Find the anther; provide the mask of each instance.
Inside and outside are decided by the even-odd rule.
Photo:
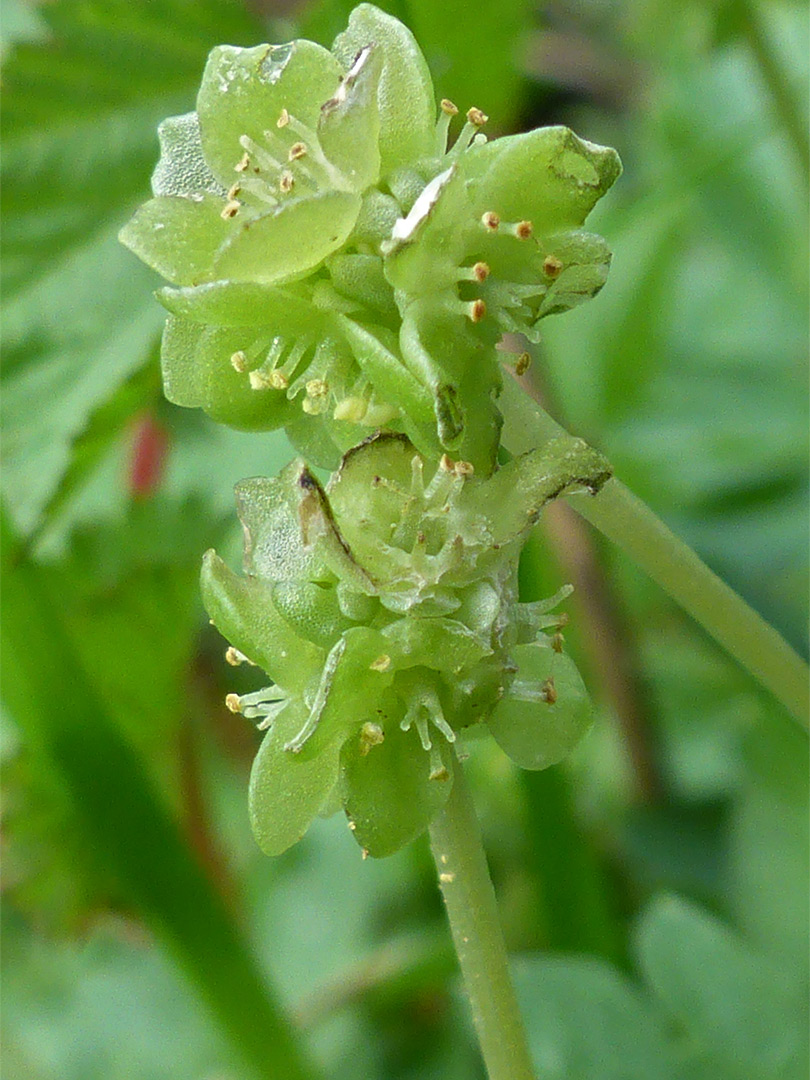
[[[279,180],[279,188],[282,193],[287,194],[291,191],[294,185],[295,181],[293,174],[290,171],[286,170],[281,173]]]
[[[241,704],[239,696],[235,693],[229,693],[225,699],[225,703],[230,712],[237,714],[241,713]]]
[[[349,821],[347,822],[349,830],[353,832],[356,831],[357,826],[355,821],[351,820],[347,820]]]
[[[500,218],[498,214],[489,210],[483,214],[481,219],[482,223],[486,229],[492,232],[497,232],[500,225]]]
[[[220,215],[224,220],[232,219],[238,212],[242,204],[237,199],[230,199],[225,205]]]
[[[238,666],[244,663],[251,663],[245,655],[233,646],[229,646],[225,653],[225,659],[228,664],[232,666]]]
[[[491,272],[490,267],[486,262],[479,261],[474,264],[472,269],[474,278],[477,282],[482,283],[487,279]]]
[[[270,376],[260,370],[256,370],[249,373],[249,381],[251,389],[256,390],[262,390],[272,388],[273,385]]]
[[[235,182],[228,191],[227,196],[228,200],[234,200],[241,193],[242,187],[239,182]]]
[[[307,397],[316,398],[324,397],[328,392],[328,384],[325,380],[316,378],[308,381],[305,385]]]
[[[468,121],[477,127],[482,127],[488,122],[489,117],[476,107],[471,107],[466,114]]]
[[[446,98],[443,98],[440,103],[440,107],[443,113],[449,116],[454,116],[458,114],[458,107],[450,100]]]
[[[269,373],[268,380],[270,387],[277,390],[286,390],[289,386],[289,379],[283,371],[278,370],[274,370]]]
[[[551,637],[551,647],[555,653],[560,654],[563,652],[564,638],[561,633],[557,632]]]
[[[391,666],[391,657],[387,654],[383,654],[372,662],[369,667],[371,671],[384,672],[389,670]]]
[[[466,478],[474,475],[474,466],[472,463],[464,461],[459,461],[455,463],[454,472],[458,478]]]
[[[558,697],[553,677],[550,677],[543,682],[540,693],[541,699],[550,705],[554,705],[556,702]]]
[[[563,264],[559,258],[550,253],[544,260],[542,265],[543,273],[549,278],[554,279],[558,277],[563,268]]]
[[[478,323],[484,319],[487,312],[486,305],[483,299],[479,298],[472,302],[469,306],[468,314],[470,319],[473,323]]]
[[[251,163],[249,153],[246,151],[235,167],[235,171],[241,173],[246,172],[249,168]]]
[[[381,726],[372,722],[365,722],[362,726],[360,731],[359,740],[360,744],[359,749],[360,756],[366,756],[374,746],[380,745],[384,740],[385,736]]]
[[[238,350],[231,355],[230,360],[231,365],[235,371],[241,374],[247,372],[247,357],[243,350]]]
[[[455,463],[445,452],[442,456],[439,462],[439,466],[442,471],[449,473],[453,473],[455,470]]]
[[[518,239],[525,240],[530,238],[533,233],[533,226],[531,222],[527,220],[523,220],[515,225],[515,234]]]
[[[280,129],[285,127],[289,124],[290,118],[287,108],[282,108],[279,116],[276,122],[276,126]]]
[[[293,161],[300,159],[307,154],[307,145],[303,142],[295,142],[290,148],[288,154],[288,160]]]
[[[531,363],[531,356],[529,352],[522,352],[519,356],[515,364],[515,372],[519,377],[525,374],[529,368]]]

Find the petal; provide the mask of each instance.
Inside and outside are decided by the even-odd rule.
[[[341,173],[353,191],[360,193],[380,178],[380,154],[379,150],[380,120],[377,101],[383,58],[379,46],[371,45],[361,51],[332,98],[322,106],[318,129],[318,137],[325,156]]]
[[[444,807],[452,786],[452,748],[441,735],[436,737],[435,746],[448,773],[447,779],[431,779],[432,768],[429,753],[422,748],[416,731],[402,732],[399,726],[397,707],[389,709],[384,726],[384,741],[363,755],[359,738],[345,742],[341,755],[341,786],[345,811],[357,841],[370,855],[381,858],[392,854],[421,834]]]
[[[204,555],[201,576],[201,589],[204,606],[220,633],[241,652],[264,670],[273,681],[292,694],[301,694],[319,673],[324,661],[324,650],[298,636],[278,612],[274,604],[271,585],[256,578],[238,576],[211,550]]]
[[[313,339],[325,336],[332,323],[331,315],[315,307],[307,296],[288,289],[248,282],[213,281],[199,286],[175,289],[166,287],[157,292],[157,298],[173,314],[195,322],[228,327],[262,326],[272,328],[277,335],[288,336],[310,335]]]
[[[249,814],[255,838],[266,855],[278,855],[301,839],[314,819],[325,807],[338,779],[339,769],[339,746],[334,743],[313,759],[305,760],[285,749],[286,744],[303,722],[307,712],[302,702],[294,701],[277,717],[271,729],[264,738],[252,767],[249,792]]]
[[[378,92],[380,119],[380,149],[383,176],[400,166],[411,164],[418,159],[432,154],[436,114],[431,76],[425,60],[412,34],[401,22],[372,5],[363,3],[352,10],[347,29],[334,41],[333,51],[348,69],[360,50],[373,43],[382,50],[383,66]]]
[[[162,337],[161,360],[165,395],[170,402],[187,407],[201,407],[211,418],[240,430],[261,431],[278,429],[298,414],[298,409],[287,397],[285,391],[271,388],[252,389],[247,371],[236,372],[231,358],[240,352],[255,355],[253,366],[257,366],[268,349],[274,337],[272,328],[207,326],[170,315]]]
[[[516,764],[523,768],[537,770],[556,764],[569,754],[589,730],[593,719],[591,702],[575,664],[567,655],[560,653],[541,643],[515,646],[513,656],[518,666],[518,674],[508,692],[495,707],[488,721],[489,728],[497,743]],[[543,699],[548,695],[544,687],[547,679],[553,679],[556,700],[552,703]]]
[[[221,247],[234,233],[237,227],[234,219],[229,220],[222,217],[223,199],[207,193],[187,197],[161,196],[145,202],[120,232],[119,239],[144,262],[168,280],[179,285],[196,285],[215,276],[212,270],[214,258]]]
[[[237,177],[236,167],[245,152],[239,138],[245,136],[266,145],[265,131],[278,135],[277,122],[284,108],[298,121],[314,130],[322,104],[333,96],[343,72],[340,65],[327,50],[312,42],[297,40],[280,46],[262,45],[252,48],[221,46],[214,49],[208,59],[197,101],[204,156],[216,177],[228,189]],[[295,138],[293,132],[282,147]]]
[[[343,245],[351,233],[361,205],[359,197],[348,193],[332,191],[298,199],[290,199],[269,212],[256,217],[238,216],[233,219],[234,228],[220,248],[214,261],[216,277],[238,282],[254,282],[269,284],[291,281],[313,270],[331,254]]]

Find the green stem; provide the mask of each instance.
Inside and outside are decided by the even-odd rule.
[[[758,0],[738,0],[737,6],[741,17],[741,24],[744,37],[755,58],[762,76],[772,97],[775,109],[796,152],[807,181],[810,168],[810,139],[806,120],[799,105],[799,96],[791,85],[777,54],[763,11]]]
[[[804,662],[775,630],[702,562],[692,549],[672,533],[664,523],[616,478],[609,481],[596,497],[570,496],[570,505],[634,559],[659,584],[737,660],[755,676],[804,726],[808,726],[810,675]],[[501,403],[507,422],[505,442],[512,453],[519,454],[565,431],[513,381],[507,378]]]
[[[431,846],[465,985],[470,1000],[475,1027],[490,1080],[535,1080],[525,1032],[508,969],[508,959],[476,814],[461,766],[456,761],[451,795],[444,810],[430,828]]]

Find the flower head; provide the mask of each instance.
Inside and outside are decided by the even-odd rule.
[[[610,258],[604,241],[579,229],[591,208],[621,170],[616,152],[581,141],[564,127],[547,128],[488,142],[482,130],[489,118],[472,107],[452,144],[448,132],[458,108],[444,100],[437,111],[427,65],[407,28],[370,4],[361,4],[330,51],[308,41],[244,49],[221,45],[209,56],[195,112],[165,120],[160,129],[161,157],[153,177],[153,195],[122,231],[122,241],[172,284],[157,295],[170,312],[162,347],[165,394],[177,404],[202,408],[217,420],[245,429],[264,430],[282,426],[310,461],[332,468],[346,448],[381,425],[402,431],[430,458],[449,452],[486,474],[494,468],[500,425],[497,403],[501,375],[494,347],[503,331],[519,331],[536,340],[539,320],[594,295],[604,282]]]
[[[485,479],[468,463],[446,457],[431,465],[402,434],[375,435],[347,453],[325,490],[302,461],[293,462],[277,478],[244,480],[236,488],[245,537],[245,576],[234,575],[212,551],[205,556],[202,579],[204,602],[213,621],[231,644],[230,659],[248,659],[266,672],[273,684],[245,697],[229,696],[228,705],[267,731],[252,770],[250,805],[254,830],[265,852],[279,853],[304,834],[314,816],[338,801],[361,847],[377,856],[391,853],[425,829],[446,800],[451,782],[453,744],[461,730],[487,721],[498,742],[521,764],[537,769],[561,759],[589,725],[589,704],[574,666],[542,629],[558,629],[562,620],[547,613],[567,592],[544,604],[518,604],[516,588],[517,559],[527,533],[550,498],[578,487],[596,491],[610,473],[603,459],[578,440],[563,438],[511,462]]]

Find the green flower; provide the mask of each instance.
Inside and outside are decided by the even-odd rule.
[[[423,831],[443,806],[450,789],[452,745],[461,730],[485,721],[501,746],[522,766],[539,769],[558,761],[578,741],[590,723],[590,705],[574,665],[561,650],[561,638],[540,633],[562,621],[547,613],[568,591],[543,604],[518,604],[515,577],[520,548],[545,503],[560,493],[582,488],[595,492],[610,474],[604,458],[568,436],[510,462],[488,478],[478,478],[470,464],[445,458],[431,467],[404,435],[376,434],[347,453],[325,490],[302,461],[293,462],[275,479],[250,479],[237,484],[237,501],[245,535],[245,576],[237,576],[211,551],[204,557],[202,595],[212,621],[232,644],[227,656],[234,662],[247,660],[265,670],[271,686],[240,698],[230,694],[228,704],[267,731],[251,772],[250,813],[256,837],[266,853],[277,854],[300,839],[315,816],[342,805],[359,844],[374,856],[388,855]]]
[[[208,59],[195,112],[166,120],[160,128],[161,157],[153,177],[154,198],[140,208],[121,234],[122,241],[172,284],[157,294],[169,312],[162,352],[166,394],[175,404],[202,408],[215,419],[250,431],[283,427],[310,461],[332,468],[346,448],[381,425],[404,431],[423,453],[436,458],[446,449],[487,473],[493,469],[501,421],[496,402],[502,380],[495,345],[503,331],[520,331],[536,341],[539,320],[594,295],[604,282],[610,258],[603,240],[579,230],[591,208],[621,171],[616,152],[584,142],[560,126],[488,142],[481,130],[487,119],[475,108],[448,149],[449,128],[457,108],[444,100],[437,111],[427,65],[410,33],[400,22],[366,3],[355,9],[331,52],[309,41],[253,48],[218,47]]]

